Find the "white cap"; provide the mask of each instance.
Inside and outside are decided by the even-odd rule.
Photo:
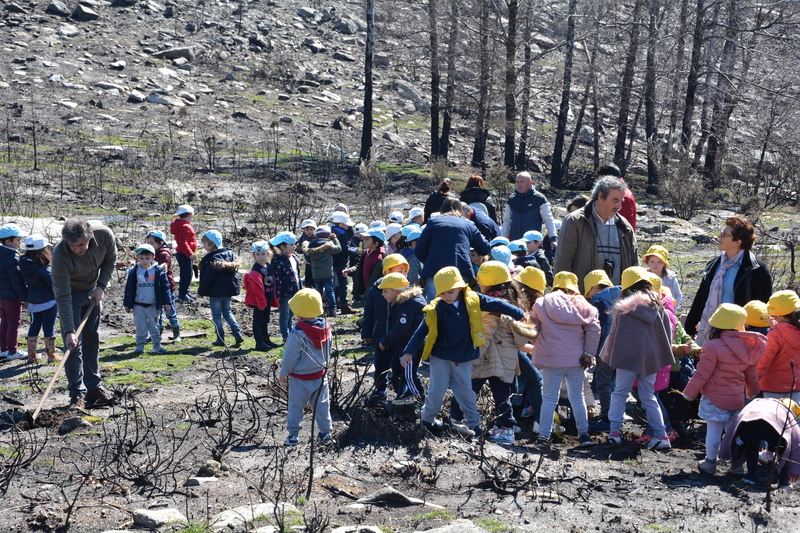
[[[387,241],[393,236],[397,234],[402,232],[402,225],[395,223],[390,223],[386,228],[385,233]]]
[[[346,205],[342,203],[339,203],[334,206],[334,212],[340,211],[339,212],[349,213],[349,209]]]
[[[312,219],[305,219],[298,225],[298,229],[303,229],[310,226],[316,228],[317,226],[316,222]]]
[[[397,211],[393,211],[389,216],[388,219],[390,223],[394,223],[401,224],[404,222],[404,218],[402,212]]]
[[[386,226],[384,222],[380,221],[374,221],[369,224],[369,229],[376,229],[381,231],[385,231],[386,230]]]
[[[350,219],[349,215],[345,212],[334,212],[330,218],[333,223],[339,223],[344,224],[348,226],[354,226],[355,223]]]
[[[364,233],[370,228],[364,223],[359,223],[355,225],[354,230],[355,233],[360,234]]]
[[[178,216],[189,213],[189,214],[193,214],[194,210],[192,206],[187,204],[182,205],[178,206],[177,211],[173,216]]]
[[[45,248],[49,243],[46,238],[42,235],[38,234],[34,234],[27,237],[24,244],[26,250],[40,250]]]
[[[424,216],[424,209],[422,208],[416,207],[411,209],[409,213],[409,217],[406,220],[406,222],[409,222],[415,218],[419,217],[420,216]]]

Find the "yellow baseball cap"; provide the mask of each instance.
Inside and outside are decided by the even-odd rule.
[[[744,331],[747,317],[747,312],[740,306],[728,303],[722,303],[717,309],[709,320],[709,324],[713,327],[724,330],[729,330]]]
[[[434,283],[437,296],[438,295],[456,288],[463,288],[467,286],[462,277],[459,270],[455,267],[444,267],[434,275]]]
[[[795,402],[791,399],[789,397],[780,399],[780,402],[784,404],[793,414],[796,418],[800,418],[800,406]]]
[[[541,269],[530,266],[527,266],[523,271],[518,274],[517,280],[530,288],[543,293],[546,287],[546,278],[544,273]]]
[[[601,269],[590,271],[584,278],[584,284],[585,292],[584,296],[588,298],[589,296],[589,292],[594,286],[601,285],[607,287],[612,287],[613,284],[605,271]]]
[[[653,256],[659,259],[663,262],[665,267],[669,267],[668,258],[669,254],[666,248],[662,246],[658,245],[652,245],[647,252],[643,257],[643,261],[646,265],[649,256]]]
[[[652,272],[647,272],[647,278],[653,286],[653,291],[660,295],[662,290],[662,282],[660,277]]]
[[[767,304],[759,300],[754,300],[749,302],[743,307],[747,314],[746,324],[749,326],[761,328],[769,326],[769,313]]]
[[[409,286],[409,282],[406,277],[403,273],[396,272],[394,273],[390,273],[383,277],[381,282],[378,287],[380,289],[401,289]]]
[[[649,274],[644,268],[636,266],[634,267],[629,267],[622,272],[621,279],[621,287],[623,291],[640,281],[645,280],[650,281]]]
[[[478,283],[485,286],[492,286],[511,281],[511,275],[508,266],[498,261],[487,261],[481,265],[477,274]]]
[[[788,315],[800,308],[800,297],[798,297],[797,293],[791,290],[782,290],[773,293],[768,302],[768,313],[772,316],[783,316]]]
[[[553,289],[560,288],[569,290],[579,295],[580,293],[577,276],[573,273],[564,271],[555,275],[553,282]]]
[[[384,275],[392,268],[401,265],[405,265],[405,273],[407,274],[409,270],[409,264],[407,260],[400,254],[391,254],[384,257],[382,265],[382,272]]]
[[[320,293],[313,289],[305,288],[296,293],[289,301],[289,306],[292,312],[299,317],[306,318],[313,318],[323,315],[323,310],[322,299]]]

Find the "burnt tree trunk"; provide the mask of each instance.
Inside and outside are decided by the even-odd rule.
[[[361,146],[359,158],[361,162],[368,160],[371,158],[373,122],[373,56],[374,34],[374,0],[366,0],[366,14],[367,32],[365,48],[365,87],[363,120],[361,142]]]
[[[550,185],[558,189],[562,185],[564,174],[562,155],[567,121],[572,80],[572,69],[574,53],[575,27],[575,17],[577,6],[577,0],[570,0],[568,11],[568,17],[567,36],[564,65],[564,74],[555,143],[553,153]],[[572,133],[577,136],[577,131]]]

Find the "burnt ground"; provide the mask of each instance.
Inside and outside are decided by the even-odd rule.
[[[632,444],[613,446],[596,436],[597,446],[578,449],[576,436],[567,434],[557,447],[561,458],[542,455],[530,442],[530,427],[520,418],[522,431],[513,447],[469,441],[449,432],[436,437],[415,428],[413,412],[394,413],[394,419],[383,409],[369,409],[363,402],[371,387],[369,351],[360,348],[354,315],[333,319],[337,357],[330,373],[337,445],[311,446],[310,417],[305,417],[301,446],[285,449],[285,393],[275,380],[277,350],[267,354],[252,351],[252,339],[234,352],[210,350],[208,308],[199,302],[179,309],[187,337],[180,346],[165,342],[171,354],[133,357],[130,320],[119,308],[122,286],[113,284],[103,316],[104,345],[100,356],[104,377],[120,401],[114,408],[67,412],[66,380],[61,377],[32,430],[27,425],[55,366],[32,366],[10,361],[1,367],[3,418],[18,422],[16,431],[8,423],[0,435],[0,453],[5,466],[2,505],[5,531],[98,531],[132,528],[132,510],[176,508],[194,524],[206,522],[219,511],[263,501],[296,503],[298,510],[284,517],[284,525],[317,524],[326,517],[330,528],[339,525],[377,525],[390,532],[425,530],[465,518],[490,531],[781,531],[794,531],[800,504],[795,490],[769,492],[763,469],[760,485],[747,488],[732,475],[699,475],[695,463],[703,458],[703,423],[694,424],[695,437],[677,442],[672,452],[650,452]],[[215,475],[202,472],[214,458],[227,467],[216,479],[191,488],[184,485],[189,477]],[[424,503],[412,505],[383,494],[370,503],[358,502],[387,486]],[[88,424],[62,436],[58,432],[59,423],[68,417],[82,417]],[[631,405],[632,420],[623,428],[630,441],[644,430]],[[247,311],[237,302],[235,312],[248,329]],[[480,397],[485,422],[491,409],[489,396]],[[256,525],[278,524],[274,515],[257,520]]]

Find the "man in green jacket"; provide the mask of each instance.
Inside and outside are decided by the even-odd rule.
[[[66,348],[72,349],[65,366],[71,408],[99,407],[113,404],[113,396],[103,388],[99,370],[99,331],[102,298],[113,273],[116,260],[116,240],[109,228],[99,223],[90,223],[82,219],[76,218],[66,221],[62,233],[62,240],[54,248],[52,256],[52,284],[58,306],[62,336]],[[79,337],[75,334],[78,327],[92,300],[95,304]]]

